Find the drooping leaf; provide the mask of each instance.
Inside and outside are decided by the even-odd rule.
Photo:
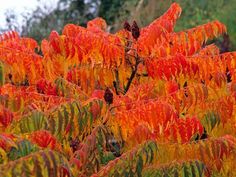
[[[142,176],[155,177],[161,177],[164,173],[166,176],[183,177],[203,177],[204,175],[205,167],[204,163],[203,163],[199,161],[188,161],[184,162],[179,162],[167,164],[162,166],[163,165],[157,166],[151,166],[144,169]]]
[[[17,142],[17,147],[12,147],[9,153],[8,152],[8,156],[9,160],[15,160],[17,159],[28,155],[39,150],[39,149],[36,145],[31,143],[31,142],[27,140],[23,140],[19,142]]]
[[[65,157],[57,152],[49,150],[46,150],[42,151],[36,152],[24,157],[0,166],[0,175],[3,176],[18,176],[22,174],[24,174],[30,176],[45,176],[56,177],[62,175],[61,167],[62,168],[66,168],[64,169],[68,172],[69,176],[71,176],[71,172],[69,166],[69,164]]]

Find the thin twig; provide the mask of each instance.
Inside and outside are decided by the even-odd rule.
[[[115,81],[113,81],[113,85],[115,89],[116,95],[120,95],[119,94],[117,86],[117,82]]]
[[[124,91],[124,93],[128,93],[126,92],[128,91],[131,84],[137,72],[139,63],[140,63],[139,57],[136,57],[136,62],[134,68],[132,66],[132,72],[129,79]]]

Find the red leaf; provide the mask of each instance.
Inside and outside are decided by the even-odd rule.
[[[11,111],[6,108],[1,106],[0,115],[0,125],[3,125],[5,127],[9,126],[13,120],[13,113]]]
[[[56,143],[56,139],[55,137],[51,135],[51,133],[45,130],[38,130],[40,131],[36,131],[31,134],[30,137],[33,143],[35,143],[39,146],[45,148],[49,147],[51,149],[55,149],[56,145],[57,141]]]

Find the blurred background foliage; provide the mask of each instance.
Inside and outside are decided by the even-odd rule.
[[[177,22],[175,30],[178,31],[190,28],[217,19],[222,22],[227,26],[229,37],[229,39],[226,36],[226,40],[230,40],[226,42],[230,50],[236,50],[236,0],[175,0],[177,1],[169,0],[59,0],[56,7],[51,10],[51,7],[42,6],[38,6],[36,10],[33,11],[33,13],[24,15],[24,24],[20,26],[16,21],[14,13],[10,13],[6,14],[7,29],[3,30],[18,29],[23,36],[28,36],[33,38],[40,42],[41,40],[49,35],[50,31],[54,30],[61,32],[65,24],[72,23],[85,26],[87,21],[99,16],[105,18],[108,24],[110,32],[114,32],[122,28],[125,20],[131,21],[136,20],[140,26],[144,26],[148,24],[165,12],[169,7],[172,2],[179,2],[183,10],[181,17]],[[219,39],[216,43],[223,45],[222,43],[223,39]]]

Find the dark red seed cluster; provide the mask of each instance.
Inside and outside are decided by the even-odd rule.
[[[113,95],[109,88],[108,87],[105,91],[104,96],[104,98],[107,104],[112,104],[113,102]]]
[[[125,20],[124,26],[123,26],[125,30],[130,31],[131,31],[131,27],[129,23],[126,21]]]
[[[136,22],[137,21],[133,21],[133,23],[131,27],[130,24],[126,21],[125,20],[123,27],[124,29],[131,32],[133,37],[133,38],[137,40],[139,38],[140,34],[140,30]]]
[[[77,151],[79,147],[80,142],[76,139],[75,140],[71,140],[70,142],[70,146],[73,152]]]
[[[139,38],[140,34],[140,30],[136,22],[137,21],[133,21],[133,23],[131,29],[132,34],[133,38],[137,40]]]
[[[9,73],[8,76],[9,79],[12,80],[12,74]]]

